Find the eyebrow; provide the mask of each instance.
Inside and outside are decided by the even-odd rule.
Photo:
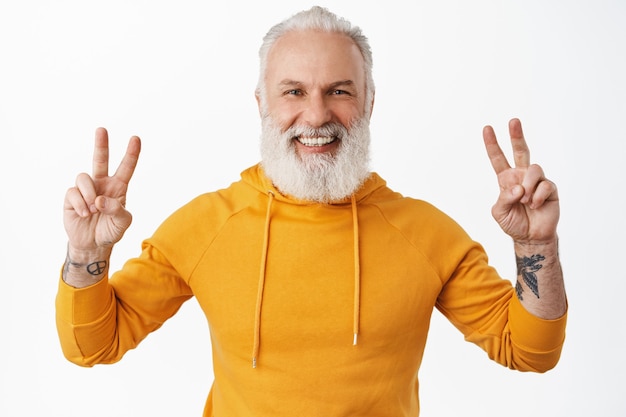
[[[286,80],[282,80],[278,85],[280,87],[288,87],[301,86],[302,84],[301,82],[293,80],[285,79]]]
[[[282,88],[287,87],[301,87],[304,83],[294,80],[286,79],[279,82],[278,86]],[[327,88],[332,89],[341,86],[353,86],[354,84],[353,80],[345,79],[347,80],[342,80],[331,83]]]
[[[354,84],[354,82],[353,81],[348,79],[349,80],[343,80],[335,82],[330,84],[329,88],[335,88],[341,86],[353,86]]]

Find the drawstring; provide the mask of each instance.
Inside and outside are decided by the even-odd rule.
[[[360,265],[359,242],[359,233],[356,198],[352,194],[351,200],[353,223],[353,234],[354,256],[354,301],[353,324],[353,345],[356,347],[360,324]]]
[[[273,192],[268,192],[268,202],[267,206],[264,230],[264,236],[257,295],[255,311],[253,351],[252,356],[252,367],[256,369],[260,346],[261,314],[266,274],[266,267],[269,241],[269,237],[271,218],[271,209],[274,197]],[[352,194],[351,201],[353,228],[354,268],[354,299],[353,322],[353,345],[356,347],[360,325],[360,264],[359,241],[359,233],[357,209],[356,197]]]
[[[264,237],[259,279],[255,313],[253,350],[252,359],[252,367],[256,369],[257,360],[259,352],[260,342],[261,311],[262,305],[266,271],[266,265],[269,241],[269,237],[271,214],[271,208],[274,196],[270,190],[268,193],[268,202],[264,230]]]

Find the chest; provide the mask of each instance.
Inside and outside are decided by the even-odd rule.
[[[304,210],[296,217],[276,209],[271,219],[268,235],[264,233],[265,219],[263,213],[251,214],[243,221],[232,220],[215,238],[199,264],[190,281],[194,293],[207,317],[214,339],[249,350],[249,338],[253,331],[260,281],[264,281],[262,288],[262,341],[283,346],[289,341],[297,340],[302,343],[351,344],[357,280],[360,287],[358,299],[361,328],[360,340],[365,343],[369,338],[379,344],[396,343],[399,336],[417,341],[425,336],[433,306],[441,288],[441,281],[418,250],[404,238],[402,232],[388,225],[376,212],[359,211],[358,241],[356,240],[351,210],[332,210],[322,213]]]

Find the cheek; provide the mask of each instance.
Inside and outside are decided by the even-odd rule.
[[[281,129],[283,131],[294,125],[297,120],[300,111],[297,107],[292,104],[288,103],[268,103],[267,110],[268,114]]]
[[[364,111],[357,106],[346,106],[335,109],[334,113],[336,120],[346,127],[350,126],[357,120],[363,117]]]

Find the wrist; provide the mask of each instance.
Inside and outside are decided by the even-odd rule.
[[[96,283],[107,276],[108,272],[111,248],[98,248],[94,250],[82,250],[73,248],[69,243],[67,253],[62,275],[63,281],[72,286],[77,288],[81,288],[92,285]]]
[[[559,264],[559,254],[558,239],[555,235],[554,239],[543,241],[514,241],[514,251],[519,268],[519,262],[525,259],[529,260],[533,259],[540,260],[544,266],[551,266]]]
[[[112,247],[97,247],[90,249],[77,248],[68,243],[67,248],[67,260],[74,264],[86,264],[92,262],[96,259],[106,259],[108,260],[112,252]]]
[[[545,239],[523,240],[514,239],[513,241],[515,248],[525,249],[532,250],[536,250],[540,248],[558,247],[558,235],[553,236]]]

